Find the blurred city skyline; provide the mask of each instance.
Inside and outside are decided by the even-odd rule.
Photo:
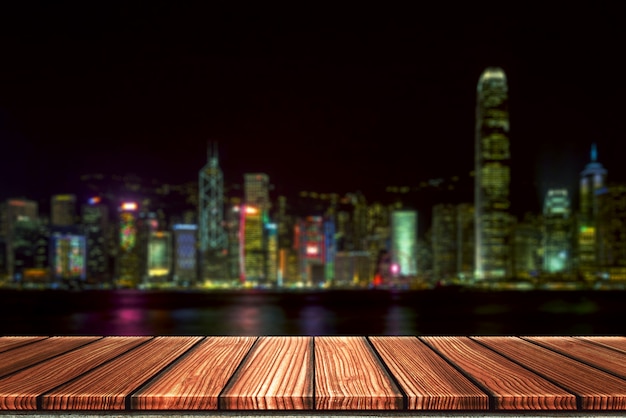
[[[123,5],[103,3],[38,2],[3,6],[0,37],[5,63],[0,70],[0,198],[20,196],[46,200],[53,194],[73,192],[71,184],[86,173],[129,174],[170,184],[197,181],[198,170],[205,164],[207,141],[219,143],[220,162],[226,184],[242,183],[245,172],[266,172],[278,193],[292,195],[302,190],[343,193],[360,190],[371,201],[380,199],[386,186],[416,186],[424,180],[467,176],[474,167],[476,84],[484,67],[501,66],[508,76],[511,131],[511,195],[513,212],[539,211],[548,187],[565,187],[575,196],[580,174],[588,160],[591,143],[598,144],[599,160],[608,169],[608,181],[626,181],[619,150],[624,130],[624,66],[618,53],[625,32],[620,22],[625,6],[617,2],[601,2],[579,8],[550,5],[538,10],[476,11],[471,5],[454,17],[441,10],[397,6],[296,10],[248,7],[236,10],[223,5],[158,3]]]

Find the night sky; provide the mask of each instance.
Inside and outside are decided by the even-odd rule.
[[[626,2],[563,3],[559,6],[504,8],[505,3],[477,3],[464,9],[448,4],[426,9],[411,1],[405,6],[356,2],[266,3],[208,2],[18,1],[0,4],[0,199],[19,195],[44,199],[53,193],[68,193],[73,181],[86,172],[130,173],[167,182],[193,181],[206,159],[206,141],[217,141],[226,183],[240,183],[245,172],[267,172],[277,191],[292,193],[301,190],[340,192],[360,190],[371,197],[386,184],[412,185],[431,178],[467,175],[473,168],[475,96],[477,79],[486,66],[501,66],[508,75],[511,131],[513,201],[534,208],[547,187],[566,187],[575,192],[579,172],[584,168],[592,141],[598,144],[599,158],[608,170],[610,180],[625,181],[624,154],[626,65],[624,61]]]

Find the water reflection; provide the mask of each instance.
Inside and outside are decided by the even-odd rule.
[[[318,305],[313,305],[311,306],[306,306],[301,309],[299,319],[299,326],[302,331],[303,335],[317,336],[322,335],[335,335],[335,330],[332,324],[335,323],[335,315],[327,309]]]
[[[391,293],[366,291],[305,293],[289,292],[227,292],[223,293],[116,291],[75,292],[53,291],[0,291],[0,335],[386,335],[626,335],[624,292],[568,292],[465,293],[419,292]]]
[[[405,306],[392,305],[388,310],[385,320],[385,328],[383,334],[386,335],[418,335],[419,333],[417,327],[417,316],[415,311]]]

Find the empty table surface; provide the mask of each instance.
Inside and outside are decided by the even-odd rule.
[[[305,336],[293,337],[271,336],[176,336],[168,337],[86,336],[80,337],[0,336],[0,412],[89,411],[395,411],[525,411],[604,411],[609,412],[626,411],[626,337],[616,336],[561,337],[412,336]]]

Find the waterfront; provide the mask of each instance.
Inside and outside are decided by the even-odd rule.
[[[274,291],[217,291],[213,292],[179,291],[104,290],[94,291],[28,291],[0,290],[0,335],[394,335],[626,335],[624,298],[626,291],[479,291],[448,289],[420,291],[389,291],[385,290],[280,292]]]

